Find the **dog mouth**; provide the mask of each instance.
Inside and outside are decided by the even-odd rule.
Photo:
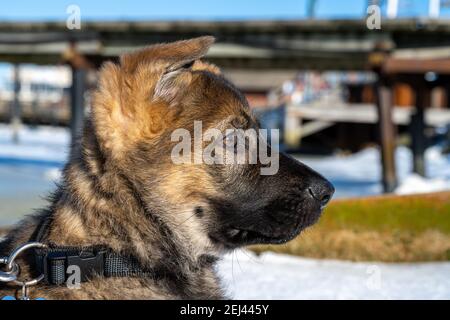
[[[322,212],[322,208],[309,208],[308,212],[303,211],[303,214],[296,215],[295,219],[291,216],[280,219],[261,220],[253,226],[250,224],[242,224],[240,223],[227,225],[214,232],[209,234],[211,240],[222,245],[226,248],[231,249],[237,248],[242,246],[258,244],[283,244],[297,237],[303,230],[317,222]]]
[[[287,234],[273,235],[269,235],[262,232],[248,229],[231,228],[227,232],[229,238],[238,242],[243,242],[248,244],[255,243],[283,243],[288,241],[292,239],[296,234],[293,232]]]
[[[271,234],[266,232],[247,228],[233,227],[233,226],[223,229],[219,234],[211,235],[210,236],[213,241],[218,242],[222,244],[226,247],[231,249],[236,248],[241,246],[257,244],[283,244],[291,240],[302,232],[303,226],[297,225],[289,231],[285,232],[279,232]]]
[[[262,206],[255,208],[240,208],[236,206],[216,206],[219,218],[214,227],[209,230],[208,235],[212,242],[216,244],[220,248],[233,249],[249,245],[260,244],[283,244],[293,239],[300,234],[303,230],[317,222],[322,214],[323,208],[318,202],[308,198],[290,197],[282,197],[284,198],[271,201]]]

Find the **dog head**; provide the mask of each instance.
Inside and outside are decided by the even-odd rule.
[[[316,172],[285,154],[279,154],[276,173],[268,175],[260,174],[265,166],[259,159],[254,163],[206,163],[194,159],[202,159],[202,153],[213,139],[195,141],[196,123],[201,123],[201,135],[211,128],[217,134],[213,152],[214,156],[226,154],[230,129],[249,130],[258,130],[258,123],[250,112],[246,99],[232,84],[223,77],[217,67],[200,61],[213,42],[213,37],[203,37],[190,40],[156,45],[122,56],[119,64],[106,63],[101,70],[98,90],[94,93],[93,120],[98,141],[107,161],[120,170],[134,186],[145,205],[158,213],[158,217],[175,230],[175,234],[192,247],[222,249],[257,243],[283,243],[295,237],[301,230],[315,222],[334,191],[332,185]],[[187,134],[192,145],[189,149],[192,161],[179,163],[173,159],[174,151],[180,141],[174,138],[174,134],[178,129]],[[243,153],[248,154],[265,143],[259,142],[251,146],[245,144]],[[142,223],[147,223],[146,218],[142,216]],[[232,144],[235,154],[237,146]]]

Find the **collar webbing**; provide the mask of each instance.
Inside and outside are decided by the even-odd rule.
[[[37,272],[45,276],[44,280],[49,284],[54,285],[60,285],[66,283],[69,277],[75,276],[74,281],[85,282],[95,276],[112,277],[136,277],[159,278],[163,276],[162,270],[158,270],[140,267],[141,266],[135,257],[122,255],[115,252],[110,249],[99,246],[79,247],[66,247],[51,246],[47,249],[35,249],[35,259]]]

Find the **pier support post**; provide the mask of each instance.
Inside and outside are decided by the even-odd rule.
[[[381,154],[382,180],[383,188],[384,192],[392,192],[398,185],[395,162],[396,129],[393,122],[392,115],[392,89],[390,85],[382,79],[379,79],[376,84],[375,88],[377,100],[378,124]]]
[[[424,117],[425,109],[428,103],[429,103],[430,91],[426,86],[416,87],[416,108],[415,112],[411,117],[410,129],[411,137],[411,147],[413,155],[413,172],[418,174],[422,176],[426,176],[425,167],[425,160],[424,156],[426,147],[425,125],[425,121]]]
[[[13,99],[11,109],[11,125],[13,133],[12,137],[13,143],[17,144],[19,141],[19,134],[21,123],[21,107],[19,98],[21,86],[20,79],[20,68],[18,64],[14,64],[13,69]]]
[[[70,124],[72,143],[77,137],[80,133],[82,129],[84,117],[84,96],[86,89],[86,70],[81,68],[76,68],[72,67],[72,75],[71,98],[71,117]]]

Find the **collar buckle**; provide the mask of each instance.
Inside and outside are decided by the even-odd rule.
[[[78,266],[80,269],[81,282],[84,282],[94,275],[98,275],[103,276],[104,274],[104,266],[105,256],[106,250],[102,250],[95,252],[89,252],[89,254],[84,254],[86,253],[81,251],[79,255],[71,255],[67,256],[67,262],[66,273],[68,267],[73,266]]]
[[[46,256],[43,257],[43,272],[46,276],[47,282],[58,285],[64,284],[69,276],[74,275],[76,276],[77,269],[73,269],[73,265],[79,268],[79,279],[75,278],[75,281],[86,282],[93,276],[97,275],[102,276],[104,275],[105,258],[107,250],[98,249],[99,250],[64,251],[59,251],[47,252]]]

